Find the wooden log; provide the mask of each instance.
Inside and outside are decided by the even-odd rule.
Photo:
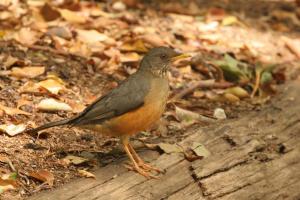
[[[134,200],[145,199],[150,200],[165,199],[174,200],[178,199],[201,200],[219,199],[226,200],[239,199],[244,200],[253,199],[276,199],[293,200],[300,199],[300,94],[300,87],[297,81],[286,86],[279,95],[261,109],[241,114],[241,118],[224,120],[193,132],[179,144],[184,147],[188,147],[195,142],[202,143],[212,154],[206,158],[190,162],[185,159],[182,153],[164,154],[160,155],[156,152],[146,150],[143,157],[152,160],[152,164],[166,170],[166,174],[162,175],[159,180],[148,180],[138,174],[125,170],[118,161],[99,169],[96,173],[96,180],[79,179],[54,190],[41,193],[28,198],[32,200],[90,200],[125,199]]]

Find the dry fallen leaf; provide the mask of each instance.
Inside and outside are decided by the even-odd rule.
[[[132,53],[128,53],[122,54],[120,56],[120,61],[124,63],[131,62],[137,62],[141,59],[140,58],[139,54],[138,54],[134,52],[130,52]]]
[[[225,99],[232,103],[239,102],[240,100],[240,98],[233,94],[230,93],[226,93],[223,95]]]
[[[192,124],[193,124],[198,121],[207,122],[209,123],[215,121],[212,119],[207,117],[191,111],[187,110],[181,108],[176,106],[175,109],[175,111],[176,115],[181,122],[184,126],[188,126]]]
[[[53,186],[54,179],[54,175],[50,172],[46,170],[40,170],[36,172],[32,172],[28,175],[40,181],[45,182],[50,186]]]
[[[128,42],[123,44],[120,48],[121,51],[133,51],[140,52],[144,53],[148,51],[148,50],[145,46],[143,41],[140,39],[137,40],[133,42]]]
[[[67,9],[58,9],[59,12],[63,18],[67,21],[71,23],[84,23],[86,22],[86,18],[82,15],[81,15],[77,12],[72,11]]]
[[[17,185],[17,183],[15,179],[13,178],[11,178],[6,179],[2,177],[1,179],[0,177],[0,194],[8,190],[11,190],[16,189]],[[8,176],[10,177],[10,175]]]
[[[194,153],[198,156],[204,157],[208,157],[211,153],[207,150],[203,144],[196,142],[195,141],[192,145],[191,149],[192,149]]]
[[[19,88],[20,93],[38,93],[40,92],[38,84],[36,84],[36,83],[32,81],[29,81],[27,82],[22,86]]]
[[[298,39],[292,39],[284,36],[283,38],[282,36],[282,39],[285,43],[286,47],[299,58],[300,58],[300,40]]]
[[[72,107],[72,111],[75,113],[79,113],[83,111],[86,107],[83,103],[76,101],[66,99],[66,103],[67,103]]]
[[[7,107],[0,104],[0,110],[3,110],[6,114],[11,116],[14,115],[20,114],[27,115],[31,115],[31,113],[26,112],[16,108]]]
[[[60,82],[56,80],[52,79],[49,79],[42,81],[38,83],[39,86],[45,89],[51,93],[57,95],[59,94],[59,92],[65,89],[64,85]]]
[[[10,34],[6,34],[5,37],[7,39],[14,39],[23,44],[30,45],[34,44],[39,38],[37,32],[28,27],[23,27],[17,32],[13,32]]]
[[[25,67],[21,68],[17,67],[12,68],[11,72],[10,74],[15,77],[20,78],[34,78],[38,76],[43,74],[45,71],[45,67],[40,66],[36,66],[34,67]]]
[[[2,64],[4,68],[4,69],[8,69],[9,68],[16,63],[19,59],[15,57],[9,55],[6,59],[5,62],[2,63]]]
[[[23,97],[21,97],[21,98],[17,100],[17,107],[18,109],[23,106],[26,105],[31,105],[32,103],[32,101],[30,101]]]
[[[225,93],[229,93],[234,95],[240,98],[245,98],[250,96],[246,90],[238,86],[234,87],[232,87],[225,90]]]
[[[88,161],[88,159],[82,157],[70,155],[69,155],[64,158],[63,159],[67,164],[71,163],[75,165],[78,165],[84,163]]]
[[[224,26],[228,26],[236,24],[241,24],[241,23],[236,16],[228,16],[222,19],[222,23],[220,23]]]
[[[214,111],[214,112],[213,116],[217,119],[226,119],[227,117],[225,112],[224,109],[220,108],[216,108]]]
[[[78,35],[77,34],[78,40],[79,40],[83,42],[88,43],[103,42],[109,39],[110,39],[107,35],[97,32],[99,31],[93,30],[85,30],[77,29],[76,31]]]
[[[17,125],[11,124],[8,125],[4,124],[2,125],[0,125],[0,131],[2,131],[6,133],[11,136],[14,136],[18,134],[23,132],[26,128],[26,125],[22,124]]]
[[[63,102],[60,102],[52,98],[48,98],[50,99],[44,99],[41,101],[40,102],[37,106],[38,109],[44,111],[71,111],[72,109],[69,105]]]
[[[85,170],[78,170],[78,172],[81,176],[89,178],[96,178],[94,174]]]

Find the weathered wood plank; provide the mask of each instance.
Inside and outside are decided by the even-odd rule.
[[[187,196],[189,200],[205,200],[205,199],[202,194],[200,190],[199,191],[199,187],[198,183],[192,183],[179,190],[175,193],[170,195],[167,199],[168,200],[183,200],[187,198]]]
[[[286,153],[282,158],[266,163],[261,170],[262,179],[260,179],[256,182],[249,184],[242,188],[219,198],[223,200],[240,199],[264,199],[268,200],[277,199],[282,199],[286,200],[291,199],[300,199],[300,190],[299,192],[300,184],[300,162],[299,157],[300,151],[299,150]]]
[[[75,200],[79,200],[102,199],[103,196],[107,199],[117,199],[120,197],[119,194],[124,192],[137,185],[147,181],[146,178],[134,172],[125,172],[116,178],[104,183],[97,186],[84,191],[70,199]],[[154,162],[152,164],[162,169],[167,169],[178,163],[184,159],[182,155],[177,153],[178,154],[171,154],[169,155],[165,154],[161,156]],[[161,184],[161,180],[147,180],[150,181],[156,181]],[[166,175],[164,175],[160,178],[163,180],[165,179]]]
[[[251,140],[248,144],[241,147],[238,147],[229,151],[226,151],[207,158],[206,159],[198,160],[193,163],[192,167],[197,178],[201,179],[205,177],[207,177],[214,174],[215,173],[225,171],[233,167],[234,166],[240,165],[248,161],[249,157],[248,156],[249,153],[255,151],[255,148],[259,145],[260,145],[259,141],[255,140]]]
[[[90,179],[82,178],[65,185],[64,186],[55,190],[55,192],[50,191],[46,192],[43,192],[37,195],[35,195],[29,198],[31,200],[63,200],[75,198],[75,197],[83,192],[96,187],[117,177],[122,175],[123,174],[128,171],[120,162],[121,161],[118,161],[106,166],[99,169],[94,173],[96,177],[95,179]],[[157,159],[159,155],[158,152],[152,151],[146,151],[141,154],[142,157],[146,156],[148,161],[149,160]]]
[[[237,120],[227,120],[196,131],[179,144],[184,147],[188,147],[194,142],[201,142],[212,154],[207,158],[190,162],[186,161],[181,153],[157,155],[153,157],[153,164],[168,171],[158,180],[147,180],[139,175],[124,169],[119,162],[109,165],[96,172],[97,180],[80,180],[66,185],[60,189],[38,195],[30,199],[35,200],[53,200],[86,200],[127,199],[131,200],[148,199],[169,199],[173,200],[178,199],[200,200],[217,199],[227,200],[236,199],[247,200],[268,199],[281,199],[296,200],[300,199],[300,144],[300,89],[297,82],[278,96],[279,100],[265,107],[260,111],[251,112]],[[116,174],[119,174],[116,178],[111,178]]]

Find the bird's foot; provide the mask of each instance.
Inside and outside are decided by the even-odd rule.
[[[154,179],[158,179],[159,177],[154,175],[149,172],[152,170],[148,169],[144,169],[142,166],[136,165],[125,164],[124,166],[126,166],[124,167],[132,171],[135,171],[140,174],[149,179],[153,178]]]
[[[142,160],[139,160],[137,163],[139,166],[140,167],[146,171],[156,171],[158,173],[164,173],[164,171],[156,167],[152,166],[151,165],[146,163]]]

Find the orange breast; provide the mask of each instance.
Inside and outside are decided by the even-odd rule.
[[[168,83],[166,80],[162,81],[153,81],[151,86],[151,90],[147,96],[145,97],[145,101],[144,105],[137,109],[129,112],[122,115],[109,120],[100,125],[98,125],[91,127],[86,126],[86,128],[98,131],[103,134],[116,136],[127,135],[131,135],[147,129],[155,122],[160,118],[164,111],[168,96],[168,90],[169,92]]]

